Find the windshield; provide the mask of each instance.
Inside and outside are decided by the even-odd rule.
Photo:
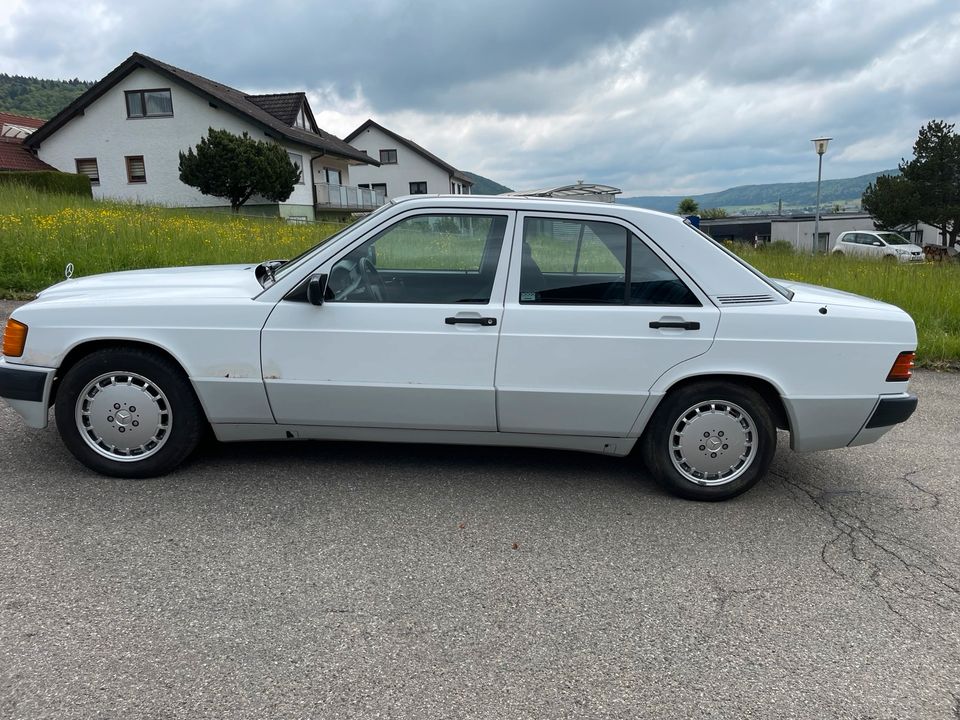
[[[908,245],[912,243],[896,233],[890,232],[877,233],[877,235],[889,245]]]
[[[279,278],[283,276],[294,268],[315,251],[322,246],[340,237],[349,231],[352,231],[367,224],[378,215],[394,204],[394,200],[390,200],[381,207],[312,246],[308,248],[293,258],[287,261],[275,271],[274,277]]]
[[[794,292],[779,284],[762,273],[709,235],[697,228],[687,221],[685,223],[694,230],[743,266],[770,286],[781,295],[787,299],[792,300]]]

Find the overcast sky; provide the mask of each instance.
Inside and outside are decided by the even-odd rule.
[[[835,137],[824,160],[824,178],[842,178],[888,168],[909,155],[919,127],[932,118],[960,121],[960,4],[956,0],[783,2],[540,0],[310,2],[223,0],[140,2],[136,0],[7,0],[0,14],[0,72],[52,78],[100,79],[134,50],[248,92],[307,90],[320,127],[342,137],[370,117],[433,151],[458,168],[479,173],[519,190],[583,179],[622,187],[626,195],[698,193],[744,184],[816,179],[816,157],[810,139],[822,133]]]

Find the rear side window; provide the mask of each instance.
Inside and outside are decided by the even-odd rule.
[[[520,270],[520,302],[526,304],[656,305],[701,305],[691,291],[644,242],[620,225],[604,222],[532,217],[524,221]]]

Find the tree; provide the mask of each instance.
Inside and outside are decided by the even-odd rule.
[[[255,194],[273,202],[283,202],[289,198],[301,176],[301,170],[278,143],[252,140],[245,131],[240,137],[227,131],[210,128],[207,136],[197,146],[179,154],[180,181],[196,188],[203,194],[227,199],[234,213]]]
[[[691,197],[686,197],[681,200],[677,208],[677,214],[682,215],[692,215],[697,213],[699,206],[697,202]]]
[[[863,196],[863,205],[876,219],[877,224],[883,228],[922,222],[941,230],[947,238],[950,246],[956,245],[960,229],[960,136],[953,132],[955,125],[933,119],[920,130],[913,147],[914,157],[911,161],[901,161],[899,178],[880,175],[875,183],[870,183]]]
[[[704,210],[700,214],[703,219],[719,219],[728,217],[727,211],[723,208],[709,208]]]

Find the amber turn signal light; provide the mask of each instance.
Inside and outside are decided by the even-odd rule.
[[[12,319],[7,319],[3,335],[2,355],[9,357],[19,357],[23,354],[28,327],[24,324]]]
[[[886,379],[889,382],[895,381],[900,382],[907,381],[911,378],[914,365],[915,355],[915,351],[906,351],[900,353],[894,363]]]

